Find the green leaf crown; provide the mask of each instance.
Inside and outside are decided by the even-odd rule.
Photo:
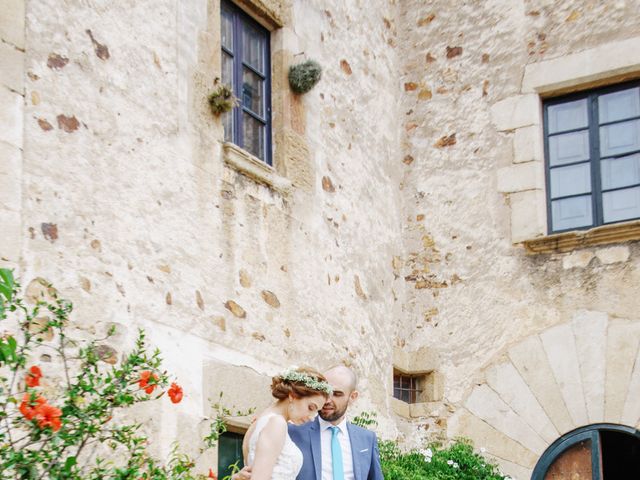
[[[304,384],[307,388],[331,395],[333,392],[332,388],[326,381],[319,381],[312,376],[306,373],[298,371],[294,369],[289,369],[279,376],[285,381],[300,383]]]

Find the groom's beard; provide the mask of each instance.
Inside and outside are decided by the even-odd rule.
[[[323,414],[322,409],[319,413],[320,418],[321,418],[326,421],[331,422],[332,422],[339,419],[343,416],[344,416],[347,410],[348,405],[344,405],[346,406],[341,410],[340,410],[336,408],[331,412],[326,414]]]

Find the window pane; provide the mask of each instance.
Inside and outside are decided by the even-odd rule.
[[[600,123],[609,122],[628,118],[640,115],[640,87],[630,89],[603,95],[598,98],[599,112],[599,117]]]
[[[558,165],[586,160],[590,158],[589,151],[589,143],[588,130],[559,135],[549,137],[549,144],[550,166]]]
[[[586,127],[588,126],[587,99],[584,99],[576,101],[561,104],[549,106],[547,111],[548,115],[548,121],[549,133],[552,133]]]
[[[590,163],[584,163],[567,167],[551,168],[550,175],[551,197],[554,198],[584,193],[589,193],[591,190]]]
[[[602,188],[605,189],[618,188],[635,184],[640,183],[640,154],[637,154],[620,158],[601,160],[601,166]]]
[[[260,32],[245,23],[243,26],[242,38],[243,52],[243,61],[264,75],[264,58],[265,36]]]
[[[243,147],[248,151],[257,157],[263,160],[265,159],[264,152],[265,125],[260,122],[248,114],[243,112],[243,128],[244,136]]]
[[[264,98],[263,94],[264,88],[264,82],[260,77],[250,70],[244,67],[243,72],[243,80],[242,93],[243,105],[258,115],[264,118]]]
[[[224,140],[228,142],[233,142],[233,111],[229,111],[222,115],[222,120],[224,131]]]
[[[629,121],[605,126],[600,128],[600,148],[602,156],[612,156],[640,149],[640,120]]]
[[[243,465],[243,458],[242,449],[243,435],[230,432],[224,432],[220,437],[218,441],[218,473],[221,479],[224,476],[233,474],[231,465],[237,462],[240,467]]]
[[[591,440],[585,440],[570,447],[559,455],[553,462],[545,474],[545,480],[592,480],[592,465]]]
[[[575,197],[552,201],[552,227],[554,231],[583,227],[593,225],[592,214],[591,194],[585,196]]]
[[[223,9],[221,11],[221,40],[222,46],[233,52],[233,20],[232,13]]]
[[[640,217],[640,187],[613,191],[603,193],[603,207],[604,221],[607,222],[621,221]]]
[[[224,52],[222,54],[222,66],[221,79],[222,83],[231,86],[233,85],[233,57],[232,57]]]
[[[410,395],[408,390],[402,390],[401,395],[401,400],[402,400],[407,403],[410,403]]]

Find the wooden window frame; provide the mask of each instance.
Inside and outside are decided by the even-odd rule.
[[[548,471],[555,461],[566,451],[578,443],[587,440],[591,442],[591,456],[592,478],[598,480],[602,478],[601,445],[600,433],[608,431],[628,434],[637,438],[640,443],[640,431],[632,427],[622,425],[603,423],[599,423],[581,427],[565,434],[550,445],[541,456],[532,473],[531,480],[545,480]]]
[[[606,190],[602,190],[601,173],[601,159],[616,158],[640,153],[640,149],[627,152],[623,155],[600,156],[600,126],[640,119],[640,115],[612,122],[606,122],[601,125],[598,119],[598,98],[603,95],[640,86],[640,81],[632,81],[602,88],[585,91],[545,100],[543,104],[543,121],[547,214],[547,226],[549,234],[554,234],[579,230],[588,230],[598,226],[616,224],[640,219],[637,217],[620,220],[605,222],[602,203],[603,193],[613,191],[640,187],[640,183]],[[589,163],[591,179],[592,224],[588,225],[555,230],[553,228],[551,188],[551,169],[584,163]],[[551,135],[568,133],[574,130],[570,130],[549,134],[548,107],[579,100],[587,99],[589,151],[590,156],[588,160],[557,165],[552,167],[550,163],[549,140]],[[552,200],[583,196],[587,193],[557,197]]]
[[[233,81],[231,86],[235,96],[239,99],[239,104],[231,111],[233,128],[232,134],[228,140],[239,147],[246,150],[243,131],[243,114],[249,115],[264,126],[264,140],[263,144],[264,158],[259,159],[268,165],[272,165],[273,160],[272,149],[272,117],[271,94],[271,67],[270,32],[261,25],[236,5],[227,0],[222,0],[221,4],[221,10],[227,10],[232,16],[233,51],[229,50],[221,44],[221,55],[227,54],[232,58],[233,66]],[[254,112],[243,103],[242,76],[245,67],[261,78],[264,83],[264,117]],[[264,35],[264,49],[262,53],[264,60],[264,73],[259,72],[249,64],[244,62],[242,44],[242,32],[248,26]]]

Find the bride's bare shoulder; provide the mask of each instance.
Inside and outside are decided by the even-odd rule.
[[[281,430],[282,428],[287,429],[287,422],[282,415],[275,414],[273,415],[269,415],[264,428],[267,428],[273,430]]]

